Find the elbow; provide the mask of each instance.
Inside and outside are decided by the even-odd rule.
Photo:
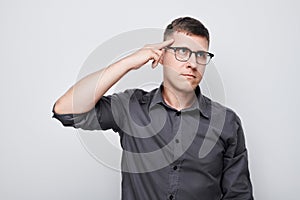
[[[57,100],[54,105],[53,109],[54,113],[61,114],[67,114],[72,112],[68,112],[67,107],[64,103],[62,99],[61,98]]]

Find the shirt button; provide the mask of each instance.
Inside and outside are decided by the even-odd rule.
[[[179,167],[175,166],[174,165],[173,170],[177,170],[177,168]]]
[[[176,141],[174,142],[179,143],[179,140],[177,139],[174,140]]]
[[[172,196],[171,194],[169,197],[169,200],[173,200],[174,198],[173,194]]]
[[[176,113],[176,116],[180,116],[181,114],[180,110],[179,112],[178,110]]]

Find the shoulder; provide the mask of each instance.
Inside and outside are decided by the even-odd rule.
[[[203,99],[207,106],[211,114],[212,119],[216,118],[217,119],[223,118],[224,119],[224,123],[229,126],[232,125],[233,127],[231,128],[237,128],[237,126],[241,126],[241,120],[238,114],[234,109],[220,103],[216,101],[214,101],[208,97],[204,95],[202,95],[203,97]]]
[[[126,99],[132,101],[137,101],[141,103],[147,102],[151,101],[151,100],[156,92],[157,92],[158,88],[156,88],[150,91],[148,91],[138,88],[135,88],[131,89],[127,89],[121,92],[114,93],[112,96],[113,99],[117,99],[122,100]]]
[[[213,128],[214,130],[219,131],[220,137],[224,144],[229,145],[235,144],[243,138],[244,136],[243,130],[240,118],[237,113],[233,109],[219,103],[215,101],[213,101],[209,98],[204,96],[204,98],[207,104],[210,109],[211,114],[210,115],[210,122],[209,126]]]

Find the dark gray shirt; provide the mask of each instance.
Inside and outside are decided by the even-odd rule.
[[[53,111],[54,117],[61,121],[63,125],[89,130],[103,130],[112,129],[120,135],[121,145],[123,149],[122,162],[122,200],[128,200],[216,200],[253,200],[252,187],[249,175],[247,152],[244,135],[240,119],[232,110],[217,103],[202,95],[199,86],[195,91],[196,100],[191,107],[178,111],[167,105],[162,98],[163,86],[148,92],[138,89],[132,89],[119,93],[102,97],[93,110],[82,114],[67,114],[59,115]]]

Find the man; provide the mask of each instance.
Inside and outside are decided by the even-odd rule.
[[[197,200],[201,199],[210,200],[228,199],[241,200],[253,200],[251,182],[249,176],[247,153],[243,130],[238,116],[231,110],[213,101],[201,94],[199,84],[203,76],[206,66],[214,55],[208,52],[209,46],[209,33],[203,24],[197,20],[189,17],[175,19],[164,31],[164,42],[148,45],[103,69],[86,76],[69,89],[64,95],[57,100],[53,108],[54,117],[58,119],[65,125],[89,130],[100,129],[104,130],[111,129],[119,133],[123,150],[122,161],[122,199],[126,200],[167,199]],[[131,89],[115,94],[105,96],[106,91],[131,70],[137,70],[151,60],[153,69],[160,63],[163,67],[163,81],[160,87],[149,92],[138,89]]]

